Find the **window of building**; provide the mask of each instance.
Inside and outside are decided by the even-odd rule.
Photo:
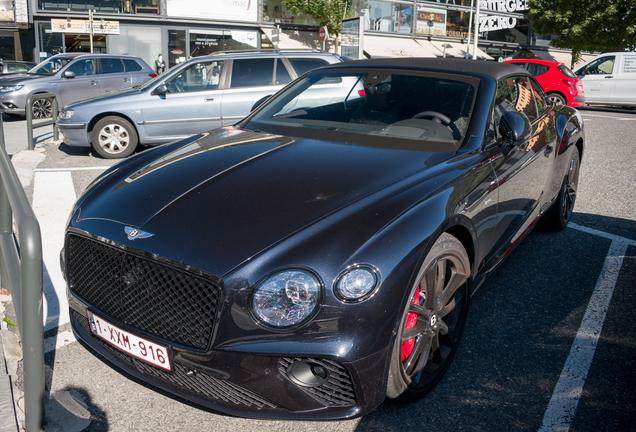
[[[319,26],[321,22],[310,15],[301,13],[299,14],[293,14],[285,10],[281,0],[263,0],[263,21],[268,22],[289,24]]]
[[[367,1],[365,8],[361,9],[361,14],[364,18],[364,29],[372,31],[389,32],[404,33],[408,34],[412,32],[413,28],[413,9],[414,5],[410,3],[396,3],[384,1]]]
[[[78,0],[38,0],[38,9],[42,10],[57,11],[86,12],[92,10],[97,13],[122,14],[129,14],[160,15],[160,0]]]

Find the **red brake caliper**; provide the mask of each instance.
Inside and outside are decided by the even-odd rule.
[[[401,359],[403,363],[406,361],[413,351],[415,343],[415,338],[406,341],[402,344],[402,348]],[[405,329],[407,329],[415,327],[417,320],[417,314],[413,313],[408,313],[405,325]],[[414,295],[413,299],[411,303],[415,304],[419,304],[420,298],[420,287],[418,287]]]

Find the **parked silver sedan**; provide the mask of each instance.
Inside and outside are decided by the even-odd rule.
[[[234,52],[194,58],[170,70],[140,87],[125,91],[98,96],[69,105],[60,114],[57,124],[66,145],[92,147],[104,158],[123,158],[133,153],[138,143],[152,145],[175,141],[222,126],[232,124],[246,116],[257,101],[278,91],[294,79],[312,69],[342,61],[338,55],[313,51],[277,51],[251,52]]]
[[[15,74],[5,78],[0,77],[0,112],[12,115],[26,116],[26,109],[31,108],[34,118],[46,118],[51,116],[52,104],[50,98],[37,97],[38,94],[49,93],[55,94],[60,108],[71,103],[97,94],[114,91],[140,85],[156,76],[153,70],[139,57],[123,55],[73,53],[56,54],[36,66],[27,73]],[[30,107],[26,107],[29,95],[36,95]]]

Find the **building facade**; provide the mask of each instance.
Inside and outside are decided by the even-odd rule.
[[[160,52],[169,67],[193,57],[223,50],[261,48],[272,48],[276,26],[282,29],[280,48],[303,47],[320,48],[317,32],[319,24],[313,17],[301,14],[295,15],[286,11],[280,0],[0,0],[0,54],[3,58],[40,61],[60,52],[90,51],[91,27],[93,52],[100,52],[138,55],[152,65]],[[477,0],[396,1],[382,0],[354,0],[354,5],[348,16],[360,17],[366,39],[372,41],[364,47],[365,56],[415,56],[420,55],[462,57],[473,50],[467,46],[468,40],[474,41],[473,23],[477,18]],[[526,15],[530,0],[480,0],[479,51],[482,58],[504,59],[529,50],[553,58],[561,52],[546,50],[550,40],[534,35]]]

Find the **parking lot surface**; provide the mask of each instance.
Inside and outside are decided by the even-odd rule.
[[[386,402],[370,414],[358,419],[323,423],[268,421],[230,417],[200,407],[135,380],[88,351],[72,337],[65,308],[65,287],[59,268],[59,251],[62,245],[64,224],[74,200],[97,175],[115,162],[95,157],[90,150],[54,144],[41,146],[45,159],[38,165],[27,191],[41,224],[44,250],[47,390],[53,394],[68,393],[89,414],[76,425],[89,431],[188,431],[193,430],[294,431],[394,431],[415,430],[438,431],[507,431],[511,430],[636,431],[636,335],[636,204],[636,140],[632,134],[636,124],[636,112],[586,108],[582,110],[587,138],[573,223],[564,231],[557,233],[535,229],[472,297],[464,338],[449,372],[434,391],[417,403],[405,405]]]

